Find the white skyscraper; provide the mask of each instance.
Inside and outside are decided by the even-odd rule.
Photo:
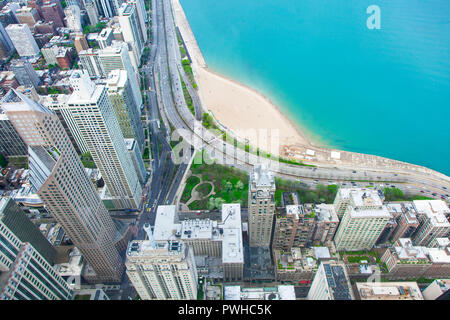
[[[18,53],[22,57],[28,57],[35,56],[39,55],[39,48],[32,34],[28,25],[24,24],[9,24],[5,29]]]
[[[144,42],[147,41],[147,30],[146,26],[147,18],[147,14],[145,8],[145,6],[143,0],[129,0],[128,2],[129,4],[133,4],[136,8],[138,16],[140,27],[140,28]]]
[[[126,147],[124,139],[112,105],[107,94],[107,88],[103,85],[95,85],[89,78],[88,74],[81,71],[74,71],[70,77],[70,81],[74,91],[67,103],[70,112],[89,150],[96,165],[99,170],[114,201],[116,208],[137,208],[139,205],[142,189],[135,169],[131,158]]]
[[[112,45],[104,49],[98,51],[98,55],[105,77],[113,70],[118,69],[126,70],[127,74],[130,84],[135,100],[137,106],[139,111],[139,115],[141,114],[142,98],[139,86],[137,75],[138,75],[137,70],[133,68],[129,54],[127,44],[123,42],[119,41],[112,41]]]
[[[126,272],[129,278],[142,300],[195,300],[197,296],[198,277],[192,249],[182,241],[178,240],[158,241],[154,241],[150,225],[145,225],[149,240],[137,240],[130,242],[126,253],[127,257],[126,264],[127,271]]]
[[[136,65],[140,65],[140,60],[143,52],[145,41],[143,35],[146,31],[142,29],[139,19],[136,3],[124,3],[121,7],[119,11],[119,22],[121,27],[124,40],[129,45],[132,50],[135,59]]]

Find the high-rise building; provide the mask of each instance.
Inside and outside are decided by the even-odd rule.
[[[0,300],[71,300],[73,295],[66,281],[56,273],[52,266],[47,261],[30,243],[20,241],[9,228],[0,223]]]
[[[272,244],[274,249],[280,249],[288,251],[293,247],[304,247],[311,244],[314,228],[314,216],[306,212],[303,205],[287,205],[284,212],[279,212],[275,218],[275,226],[273,242]]]
[[[349,279],[345,264],[343,262],[327,261],[321,263],[317,271],[308,293],[307,300],[353,300],[355,299]]]
[[[12,24],[18,24],[19,22],[16,17],[13,10],[10,7],[8,7],[14,3],[8,3],[8,6],[3,7],[0,13],[0,21],[5,28],[9,25]],[[18,9],[17,7],[16,11]]]
[[[270,246],[273,222],[275,211],[275,181],[273,173],[269,172],[268,167],[264,165],[256,164],[250,176],[249,187],[248,209],[249,233],[249,243],[251,247],[264,246]]]
[[[35,8],[27,7],[22,7],[15,12],[15,14],[20,24],[27,24],[30,28],[32,30],[34,29],[34,25],[40,20],[40,17],[38,12]]]
[[[6,59],[11,55],[14,50],[14,46],[2,23],[0,21],[0,59]]]
[[[148,235],[149,240],[137,240],[130,242],[126,253],[127,257],[126,263],[127,273],[129,278],[140,297],[144,300],[195,300],[197,296],[198,277],[192,249],[182,241],[178,240],[158,241],[154,241],[149,225],[145,225]]]
[[[46,22],[53,21],[54,23],[55,28],[62,27],[64,27],[64,17],[62,9],[57,3],[53,3],[50,1],[44,1],[44,3],[41,8],[41,15],[42,17]]]
[[[399,203],[387,204],[387,208],[392,215],[394,215],[391,208],[395,207],[399,208],[399,213],[395,212],[396,216],[395,217],[397,224],[397,226],[392,233],[391,240],[395,242],[402,238],[410,238],[415,232],[419,226],[419,221],[417,217],[417,213],[412,203],[408,202],[409,203]]]
[[[36,72],[33,67],[28,61],[18,60],[13,60],[10,65],[11,69],[14,73],[19,84],[23,86],[30,87],[36,87],[40,84],[40,80]]]
[[[84,30],[82,30],[81,15],[79,6],[75,5],[71,5],[64,9],[64,13],[66,17],[65,19],[67,27],[68,28],[72,30],[76,33],[80,33]]]
[[[143,164],[142,154],[138,145],[137,144],[135,139],[124,139],[125,141],[126,146],[132,160],[133,164],[138,176],[139,182],[143,185],[145,181],[146,175],[146,169],[144,163]]]
[[[387,223],[391,217],[387,209],[383,204],[377,192],[372,192],[366,189],[349,189],[341,188],[337,193],[349,198],[349,200],[336,233],[334,240],[337,250],[367,250],[372,249],[380,235],[383,231]]]
[[[113,222],[87,175],[82,164],[63,127],[56,114],[45,107],[14,90],[10,90],[1,102],[1,106],[8,116],[21,137],[31,150],[29,162],[30,174],[33,179],[34,187],[46,208],[56,220],[61,225],[76,247],[80,249],[91,268],[95,271],[95,276],[88,280],[119,282],[123,273],[124,267],[123,261],[114,245],[114,238],[117,232]]]
[[[355,295],[359,300],[424,300],[421,291],[416,282],[356,282]]]
[[[133,92],[125,70],[116,69],[110,72],[107,78],[108,95],[113,106],[124,138],[131,139],[135,139],[142,153],[145,141],[143,129],[139,110],[134,98]]]
[[[113,40],[114,40],[113,29],[111,28],[104,28],[99,34],[97,38],[97,41],[101,50],[111,45]]]
[[[67,103],[71,95],[60,94],[58,95],[53,95],[41,96],[40,102],[46,107],[55,112],[64,128],[69,138],[77,153],[80,154],[88,152],[89,150],[86,143],[81,135],[80,131],[71,115],[70,111],[68,110]]]
[[[101,63],[98,51],[91,48],[87,49],[79,52],[78,56],[79,56],[81,68],[87,72],[91,78],[100,78],[105,76],[105,72],[104,72],[102,63]]]
[[[17,132],[6,114],[0,112],[0,151],[5,157],[16,156],[24,156],[28,154],[27,147],[20,136]]]
[[[14,46],[18,53],[22,57],[33,57],[39,55],[39,48],[27,24],[12,24],[5,28],[5,29],[9,36]]]
[[[140,29],[142,33],[142,36],[144,43],[147,41],[147,32],[146,23],[148,19],[147,17],[147,13],[145,9],[145,5],[143,0],[130,0],[126,3],[132,4],[136,7],[136,11],[137,13],[140,26]]]
[[[422,293],[425,300],[435,300],[441,296],[446,292],[450,290],[450,279],[435,279]]]
[[[135,100],[137,107],[138,105],[139,114],[141,114],[142,98],[139,86],[137,69],[133,68],[128,50],[126,43],[119,41],[112,41],[111,46],[101,50],[99,50],[98,55],[103,71],[105,77],[113,70],[117,69],[126,70],[128,78]]]
[[[222,204],[222,226],[223,230],[222,247],[222,260],[224,277],[223,277],[224,281],[242,281],[243,279],[244,253],[242,235],[242,228],[240,204]]]
[[[435,241],[436,238],[444,238],[450,236],[450,223],[446,217],[450,210],[446,203],[441,200],[414,200],[413,203],[417,213],[420,224],[412,239],[415,245],[422,246],[431,246],[435,247],[437,245]]]
[[[145,41],[143,35],[146,31],[142,29],[139,19],[137,10],[137,6],[133,3],[124,3],[121,7],[119,11],[119,22],[121,27],[124,40],[132,50],[136,64],[139,65],[141,57],[143,52]]]
[[[28,242],[51,264],[53,264],[56,256],[56,250],[42,234],[35,224],[28,218],[23,210],[9,197],[4,197],[0,199],[0,225],[6,226],[22,242]]]
[[[85,8],[91,25],[95,25],[99,22],[98,17],[98,11],[97,4],[95,0],[85,0]]]
[[[310,215],[313,215],[315,218],[314,228],[314,232],[312,240],[315,242],[317,241],[322,244],[333,240],[336,231],[339,224],[339,220],[336,213],[333,205],[329,204],[320,204],[314,206],[313,210]]]
[[[138,208],[142,191],[137,174],[125,144],[124,138],[113,108],[107,94],[107,88],[103,85],[95,85],[89,78],[88,74],[77,70],[72,73],[70,80],[72,87],[74,91],[67,103],[68,109],[86,144],[92,157],[104,180],[109,192],[114,200],[116,208]]]

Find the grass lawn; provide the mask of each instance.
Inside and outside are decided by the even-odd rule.
[[[200,179],[198,177],[194,176],[190,176],[186,181],[185,189],[184,190],[181,198],[181,202],[187,202],[191,197],[191,192],[194,187],[200,182]]]
[[[197,187],[196,191],[199,193],[200,197],[204,197],[208,195],[211,191],[212,190],[212,186],[208,183],[203,183]]]

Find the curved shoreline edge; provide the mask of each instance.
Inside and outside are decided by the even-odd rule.
[[[292,139],[287,143],[281,143],[281,148],[280,155],[284,157],[306,162],[306,163],[319,164],[325,167],[333,167],[337,166],[370,170],[380,169],[389,172],[397,172],[401,171],[407,174],[432,175],[435,179],[444,180],[450,187],[450,178],[444,174],[432,169],[422,166],[374,155],[365,154],[322,147],[307,138],[291,120],[265,96],[256,90],[211,70],[207,66],[180,2],[179,0],[171,0],[174,19],[184,41],[192,61],[192,69],[196,80],[199,85],[199,97],[203,107],[209,112],[211,108],[206,109],[205,99],[209,92],[202,86],[202,82],[207,83],[201,78],[206,76],[208,80],[212,79],[226,83],[252,95],[263,101],[272,109],[272,114],[277,114],[284,121],[285,125],[292,128],[295,132]],[[222,123],[224,118],[212,110],[216,118]],[[239,119],[234,113],[231,118],[238,123]],[[249,118],[244,117],[243,120],[249,122]],[[305,129],[305,131],[314,136],[314,134]],[[320,136],[317,140],[320,144]]]

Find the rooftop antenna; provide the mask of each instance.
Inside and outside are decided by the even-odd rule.
[[[150,242],[151,246],[155,248],[156,247],[156,243],[154,238],[151,226],[149,223],[144,224],[144,227],[143,227],[147,234],[149,242]]]

